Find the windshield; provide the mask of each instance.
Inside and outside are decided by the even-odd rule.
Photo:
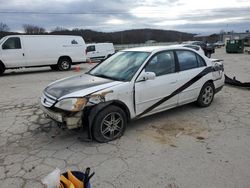
[[[88,73],[95,76],[116,80],[121,81],[130,81],[134,75],[149,55],[151,53],[145,52],[140,52],[126,51],[124,52],[119,52],[115,54],[93,69]]]
[[[4,41],[5,37],[4,37],[0,39],[0,44]]]

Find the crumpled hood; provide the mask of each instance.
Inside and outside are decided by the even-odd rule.
[[[91,92],[95,92],[118,84],[122,82],[120,82],[111,80],[103,78],[97,77],[87,74],[83,74],[81,75],[75,76],[60,80],[55,82],[51,84],[46,88],[45,87],[45,92],[52,96],[56,97],[58,99],[66,95],[68,95],[75,92],[79,94],[80,92],[82,97],[83,96],[90,94]]]

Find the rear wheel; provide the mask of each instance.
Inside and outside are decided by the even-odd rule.
[[[58,62],[57,66],[60,71],[65,71],[70,70],[71,66],[71,60],[68,58],[60,58]]]
[[[3,64],[0,62],[0,75],[1,75],[5,72],[5,68]]]
[[[209,106],[212,102],[214,97],[215,92],[214,85],[211,83],[209,82],[205,84],[202,88],[198,98],[197,103],[200,107],[205,107]]]
[[[96,141],[104,143],[104,142],[108,142],[116,139],[122,136],[126,128],[127,121],[126,120],[126,116],[123,110],[120,108],[116,106],[109,106],[106,108],[98,113],[93,124],[92,130],[93,132],[93,137],[94,137]]]

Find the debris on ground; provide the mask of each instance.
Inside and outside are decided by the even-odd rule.
[[[209,132],[206,130],[200,133],[200,134],[196,136],[196,139],[200,140],[204,140],[208,138],[209,136]]]
[[[246,82],[242,83],[241,81],[238,81],[234,76],[233,79],[229,77],[226,75],[225,76],[225,83],[231,85],[242,87],[250,88],[250,82]]]

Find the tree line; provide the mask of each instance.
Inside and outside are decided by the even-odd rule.
[[[181,42],[183,41],[192,40],[195,34],[188,33],[169,30],[149,29],[139,29],[129,30],[114,32],[100,32],[87,29],[81,29],[77,28],[70,30],[66,28],[57,26],[53,30],[49,32],[44,28],[36,25],[28,24],[23,24],[23,30],[25,34],[44,34],[44,35],[48,34],[53,35],[73,35],[82,36],[86,42],[112,42],[115,44],[127,44],[144,43],[150,40],[158,42],[174,42],[178,41]],[[20,34],[16,33],[10,32],[10,29],[6,23],[0,23],[0,38],[7,35],[14,34]]]

